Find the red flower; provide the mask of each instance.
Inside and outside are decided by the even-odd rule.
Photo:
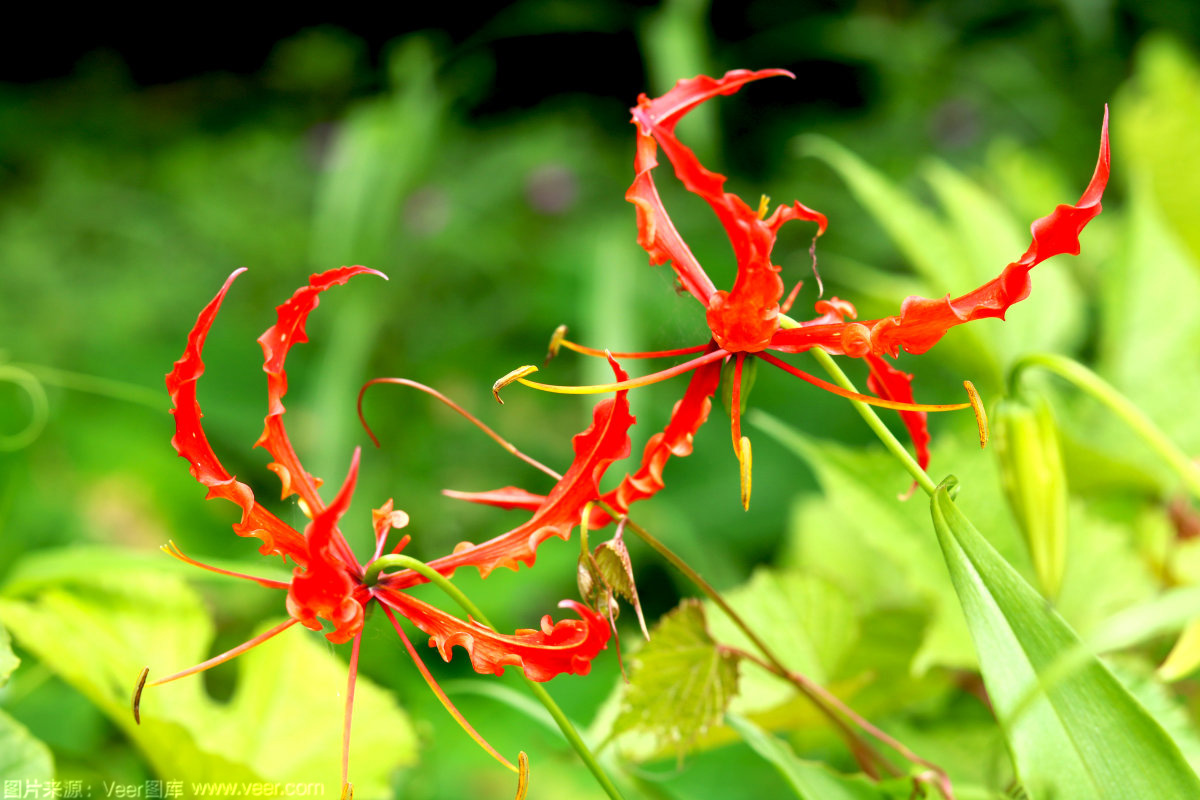
[[[741,378],[746,358],[752,355],[836,394],[898,410],[910,434],[922,468],[929,460],[925,411],[965,408],[970,404],[928,406],[914,403],[910,376],[888,362],[902,349],[917,355],[931,348],[950,327],[984,317],[1003,317],[1006,309],[1030,293],[1029,269],[1054,254],[1079,252],[1078,233],[1101,209],[1100,201],[1110,172],[1106,109],[1098,165],[1081,199],[1074,205],[1063,205],[1033,223],[1031,247],[994,280],[956,299],[907,297],[896,316],[858,322],[853,304],[835,297],[816,302],[816,318],[798,322],[786,315],[800,287],[800,283],[785,297],[779,266],[771,262],[771,252],[782,224],[797,219],[818,223],[814,243],[827,227],[825,216],[796,201],[767,215],[767,197],[755,208],[724,189],[725,176],[707,170],[675,134],[676,124],[692,109],[716,96],[732,94],[751,81],[790,73],[779,69],[754,72],[736,69],[719,79],[702,76],[682,81],[659,99],[640,97],[632,112],[637,131],[636,176],[625,197],[637,208],[638,242],[649,254],[652,266],[670,262],[682,287],[704,307],[712,338],[707,344],[663,352],[612,354],[619,358],[648,358],[700,354],[696,358],[652,375],[600,386],[560,387],[532,382],[524,377],[536,368],[520,369],[498,383],[514,381],[557,392],[582,393],[633,388],[692,371],[693,377],[664,430],[648,441],[640,469],[602,499],[620,515],[633,503],[662,489],[662,468],[670,457],[690,454],[693,434],[706,419],[720,379],[722,362],[732,362],[732,441],[743,470],[743,502],[748,502],[750,448],[740,426]],[[731,243],[737,263],[737,276],[731,291],[718,290],[676,230],[661,201],[653,177],[660,146],[686,189],[704,199],[713,208]],[[868,386],[874,397],[855,394],[801,371],[775,354],[803,352],[812,348],[864,360],[870,371]],[[563,340],[561,328],[550,345],[552,355],[560,345],[594,356],[602,352]],[[592,519],[603,525],[607,515]]]
[[[547,614],[538,628],[504,635],[473,621],[463,621],[405,592],[428,580],[418,572],[406,570],[380,575],[369,564],[384,554],[390,531],[408,524],[407,514],[394,510],[390,499],[373,512],[375,543],[372,559],[360,563],[338,525],[351,500],[358,472],[359,452],[355,450],[346,480],[328,505],[317,491],[322,482],[305,471],[290,442],[283,421],[287,377],[283,366],[291,346],[307,341],[305,323],[323,291],[362,273],[383,274],[355,265],[318,274],[277,309],[278,321],[260,337],[268,386],[268,410],[259,444],[275,459],[268,467],[281,478],[284,498],[296,493],[300,508],[312,520],[300,533],[259,504],[250,488],[227,471],[212,450],[202,426],[195,388],[204,370],[201,350],[226,291],[240,272],[235,272],[200,314],[183,355],[166,378],[177,429],[171,444],[190,463],[192,475],[209,490],[207,496],[228,499],[241,509],[241,520],[232,526],[239,535],[259,538],[263,555],[278,555],[295,565],[290,583],[227,572],[190,560],[171,545],[171,553],[190,563],[285,591],[289,620],[255,639],[202,664],[154,682],[160,684],[215,666],[299,623],[314,630],[324,630],[332,643],[354,641],[347,697],[351,697],[365,612],[372,602],[381,605],[427,680],[432,681],[393,614],[397,611],[430,637],[430,642],[448,662],[456,645],[466,651],[476,672],[501,674],[508,665],[519,666],[532,680],[545,681],[561,673],[587,674],[593,658],[606,646],[610,634],[607,620],[576,601],[560,603],[580,616],[554,623]],[[628,427],[633,423],[624,391],[596,406],[592,426],[574,439],[575,461],[525,524],[482,544],[461,543],[453,553],[427,565],[447,577],[460,567],[477,567],[485,578],[497,566],[533,565],[538,544],[551,536],[568,537],[609,463],[629,453]],[[410,540],[406,535],[389,552],[398,553]]]

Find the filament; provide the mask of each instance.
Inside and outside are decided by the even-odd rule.
[[[409,379],[385,377],[368,381],[360,390],[358,401],[358,413],[361,423],[376,446],[380,446],[379,441],[365,420],[362,407],[365,391],[372,385],[384,383],[406,386],[428,394],[443,403],[473,424],[508,452],[557,480],[562,476],[535,459],[525,454],[487,425],[446,396],[431,387]]]
[[[954,411],[973,407],[971,403],[945,404],[931,404],[909,403],[884,399],[851,391],[816,377],[799,369],[764,351],[757,355],[770,363],[807,382],[841,397],[862,402],[866,404],[901,411],[930,412]]]
[[[290,584],[285,582],[250,575],[223,569],[202,563],[189,557],[180,550],[173,540],[169,540],[167,544],[160,547],[162,551],[188,564],[216,573],[228,576],[250,580],[256,582],[265,587],[286,590],[290,589]]]
[[[705,364],[719,360],[729,355],[727,351],[719,349],[700,357],[649,375],[612,383],[581,386],[565,386],[546,384],[528,380],[525,376],[537,371],[536,367],[530,366],[519,368],[497,381],[493,391],[498,393],[499,389],[514,381],[536,389],[562,394],[594,394],[626,390],[660,382],[695,369]]]
[[[381,603],[384,612],[392,623],[405,647],[430,689],[452,717],[474,741],[490,755],[510,770],[520,775],[520,770],[496,751],[473,727],[457,709],[444,692],[422,661],[413,645],[402,629],[390,606],[385,603]]]
[[[193,674],[201,672],[230,660],[277,635],[298,622],[294,617],[289,619],[250,640],[204,662],[169,676],[143,685],[154,686],[159,686]]]

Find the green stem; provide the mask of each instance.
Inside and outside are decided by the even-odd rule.
[[[902,743],[862,717],[839,698],[823,686],[802,674],[765,661],[751,653],[733,648],[726,648],[726,650],[750,661],[766,671],[789,683],[806,695],[818,695],[833,708],[885,745],[907,760],[927,769],[939,791],[948,800],[953,800],[954,796],[950,780],[945,771],[937,765],[921,757]],[[889,762],[880,759],[894,777],[903,774]],[[921,775],[917,780],[926,780]]]
[[[1147,444],[1172,467],[1194,497],[1200,498],[1200,468],[1158,429],[1140,408],[1088,368],[1069,358],[1052,354],[1030,354],[1019,359],[1013,366],[1009,375],[1009,389],[1011,394],[1016,395],[1020,379],[1024,372],[1033,367],[1039,367],[1062,377],[1100,402],[1116,414]]]
[[[928,495],[932,496],[937,487],[934,481],[887,426],[871,406],[858,400],[851,399],[850,402],[887,449],[897,458],[918,484]],[[819,348],[813,348],[810,352],[836,383],[846,389],[857,393],[858,390],[830,355]]]
[[[145,406],[160,411],[166,406],[165,393],[153,390],[143,386],[88,374],[74,372],[36,364],[14,364],[10,366],[26,371],[44,383],[75,391],[101,396]]]
[[[447,578],[423,562],[402,554],[389,554],[381,557],[369,564],[362,581],[368,586],[374,585],[383,570],[399,568],[410,569],[422,575],[444,592],[478,622],[495,629],[480,609],[457,587]],[[569,719],[542,685],[522,675],[528,687],[553,718],[567,740],[575,750],[609,797],[613,800],[623,800],[622,796]]]
[[[781,676],[791,675],[790,671],[772,650],[728,603],[721,594],[687,563],[662,542],[626,516],[626,524],[634,533],[678,570],[724,613],[763,656],[770,671]],[[802,682],[790,681],[808,699],[836,726],[846,739],[853,752],[868,754],[886,769],[893,769],[891,764],[871,748],[869,744],[856,734],[826,697],[826,692],[813,690],[814,684],[806,680]],[[851,712],[850,717],[856,721],[862,719]],[[606,507],[610,514],[616,515],[616,510]]]

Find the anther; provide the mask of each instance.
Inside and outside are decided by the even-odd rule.
[[[145,686],[149,671],[149,667],[144,667],[140,674],[134,693],[133,693],[131,706],[134,719],[136,724],[140,725],[140,699]]]
[[[740,478],[741,500],[744,510],[748,510],[751,493],[752,453],[750,439],[743,435],[740,440],[740,446],[738,455],[740,467]]]
[[[568,327],[564,324],[558,326],[553,333],[550,341],[546,358],[544,363],[547,363],[557,355],[568,331]]]
[[[525,751],[519,751],[518,764],[519,769],[518,776],[518,786],[515,800],[524,800],[528,791],[529,779],[529,760]]]
[[[766,217],[769,209],[770,197],[764,194],[760,196],[760,202],[757,211],[757,216],[759,220],[764,220]]]
[[[963,385],[968,394],[971,405],[974,411],[977,423],[981,449],[986,447],[989,440],[989,431],[986,411],[979,395],[976,389],[971,381],[966,380]]]
[[[493,385],[492,389],[493,395],[499,404],[504,404],[499,394],[500,390],[510,384],[538,371],[537,367],[533,365],[525,365],[510,372],[496,381]]]

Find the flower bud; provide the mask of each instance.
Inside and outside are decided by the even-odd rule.
[[[1067,538],[1067,483],[1053,414],[1045,399],[1005,398],[997,405],[992,430],[1000,465],[1002,484],[1011,509],[1024,535],[1042,591],[1049,598],[1055,597],[1060,588],[1065,567]]]

